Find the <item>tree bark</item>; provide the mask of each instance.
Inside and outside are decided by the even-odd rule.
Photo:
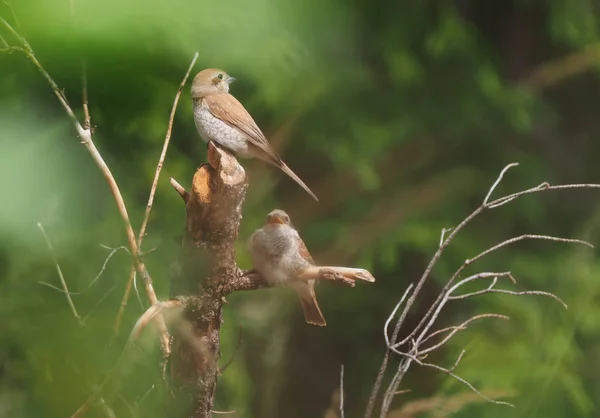
[[[201,165],[193,177],[191,191],[187,192],[172,179],[172,184],[184,200],[186,207],[186,220],[180,260],[172,276],[172,296],[179,298],[184,304],[182,317],[173,333],[170,367],[171,380],[174,391],[173,409],[177,411],[176,416],[203,418],[211,417],[213,399],[219,375],[218,360],[220,356],[220,328],[222,320],[222,307],[225,295],[235,290],[261,288],[260,276],[244,276],[236,264],[234,244],[237,238],[242,212],[242,205],[247,187],[246,174],[233,155],[211,142],[208,146],[208,164]]]

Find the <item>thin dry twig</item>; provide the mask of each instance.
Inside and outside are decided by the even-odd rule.
[[[469,266],[486,255],[501,248],[519,241],[527,239],[533,239],[546,240],[558,242],[571,243],[585,245],[593,248],[592,244],[582,240],[563,238],[559,237],[528,234],[506,240],[480,253],[474,257],[466,260],[461,267],[459,267],[447,283],[442,291],[427,313],[423,317],[419,323],[406,338],[394,345],[397,347],[405,344],[413,338],[418,331],[422,329],[426,322],[437,309],[438,314],[441,307],[440,305],[445,297],[449,297],[450,293],[460,286],[456,286],[448,293],[449,289],[465,268]],[[463,284],[481,277],[492,277],[495,275],[502,276],[511,274],[509,271],[505,273],[481,273],[459,282]],[[555,299],[560,300],[557,296]],[[484,206],[479,207],[484,209]],[[564,302],[560,302],[564,305]]]
[[[469,389],[490,403],[507,406],[514,407],[514,405],[510,403],[502,401],[495,400],[488,397],[476,389],[471,383],[455,374],[452,371],[456,366],[464,354],[464,350],[462,351],[457,360],[451,369],[448,369],[435,364],[422,362],[417,358],[407,353],[403,353],[393,349],[396,353],[401,355],[410,359],[419,365],[425,367],[429,367],[441,371],[467,386]]]
[[[489,293],[497,293],[508,294],[516,296],[527,295],[531,295],[546,296],[551,298],[555,300],[561,304],[565,309],[568,309],[568,305],[560,298],[554,294],[549,292],[533,290],[534,291],[512,291],[504,289],[495,289],[489,288],[479,291],[461,295],[453,296],[449,297],[449,300],[458,300]]]
[[[467,326],[472,322],[480,319],[489,318],[494,318],[507,320],[511,319],[507,316],[498,314],[491,313],[487,314],[482,314],[474,316],[465,321],[459,325],[445,328],[434,332],[430,334],[421,341],[422,344],[433,337],[440,334],[449,331],[451,332],[443,338],[440,342],[430,347],[425,349],[419,350],[419,355],[423,355],[428,353],[442,346],[446,343],[459,331],[467,329]]]
[[[199,56],[199,52],[196,52],[180,84],[173,103],[168,123],[168,126],[163,146],[157,165],[148,200],[143,220],[138,238],[140,245],[146,233],[146,229],[149,217],[153,204],[155,193],[170,141],[172,133],[172,129],[177,107],[182,91]]]
[[[183,305],[181,301],[175,299],[167,301],[158,302],[145,311],[136,322],[129,335],[128,340],[115,365],[108,373],[104,380],[70,418],[80,418],[94,405],[100,400],[102,395],[111,382],[116,382],[122,375],[131,362],[129,356],[132,351],[132,349],[139,340],[142,333],[151,322],[156,319],[162,318],[161,314],[166,310],[177,308],[181,308]]]
[[[84,113],[84,120],[83,129],[91,131],[91,117],[89,111],[88,99],[87,76],[87,69],[85,61],[82,61],[82,105]]]
[[[158,161],[150,191],[143,220],[139,231],[137,245],[141,249],[143,238],[145,237],[147,225],[152,207],[156,190],[172,134],[172,129],[175,115],[180,96],[199,55],[198,52],[196,52],[180,84],[173,103],[168,123],[168,126],[162,150]],[[135,270],[132,266],[121,304],[119,308],[115,322],[114,329],[115,333],[118,333],[124,312],[134,280]]]
[[[104,301],[117,287],[116,285],[112,287],[101,297],[100,297],[93,307],[89,311],[83,319],[82,321],[84,325],[91,316],[92,314]]]
[[[344,379],[344,367],[345,366],[341,365],[340,378],[340,405],[339,403],[340,418],[344,418],[344,385],[343,387]]]
[[[385,373],[386,372],[390,356],[389,346],[390,344],[390,340],[388,336],[388,328],[389,324],[413,287],[412,282],[408,287],[400,300],[386,321],[384,328],[384,335],[388,349],[386,349],[382,363],[374,384],[367,406],[365,417],[370,417],[375,406],[376,399],[382,384]],[[392,335],[392,342],[397,338],[400,328],[400,322],[398,322]]]
[[[173,178],[170,178],[170,183],[172,186],[177,192],[185,202],[187,202],[189,198],[189,192],[179,183]]]
[[[113,256],[120,250],[124,250],[125,252],[129,253],[127,247],[122,246],[114,248],[109,247],[102,245],[101,246],[112,251],[109,254],[106,258],[99,272],[90,283],[83,291],[77,292],[65,292],[64,289],[61,289],[49,283],[41,281],[38,281],[38,283],[51,288],[62,293],[66,293],[72,296],[82,295],[88,291],[99,279],[103,274],[106,268],[108,263]]]
[[[57,259],[54,250],[53,246],[41,223],[38,221],[37,225],[40,230],[49,249],[52,259],[54,263],[61,283],[62,289],[67,299],[70,308],[79,325],[83,325],[83,321],[78,312],[71,297],[71,293],[69,292],[67,284]]]
[[[454,229],[452,228],[442,228],[439,244],[439,248],[441,248],[444,242],[444,238],[446,233],[450,232]]]
[[[510,168],[515,167],[519,165],[518,163],[512,163],[504,167],[504,168],[501,172],[498,177],[489,190],[483,202],[483,206],[487,206],[489,198],[491,197],[491,195],[503,178],[504,175]]]
[[[595,248],[592,244],[586,241],[577,239],[572,239],[550,236],[530,234],[525,234],[523,235],[506,240],[482,252],[476,256],[472,258],[465,261],[465,264],[469,265],[487,255],[490,253],[508,245],[524,240],[529,239],[545,240],[566,243],[578,244],[587,246],[591,248]]]
[[[493,201],[488,203],[487,208],[491,209],[496,208],[516,199],[523,196],[544,191],[556,190],[575,189],[596,189],[600,188],[600,184],[576,184],[558,185],[552,186],[545,182],[533,188],[511,194],[497,199]]]
[[[388,330],[389,324],[396,314],[396,313],[406,298],[413,286],[412,282],[407,288],[404,293],[400,300],[397,304],[392,312],[389,316],[384,326],[384,334],[386,342],[386,346],[390,346],[390,340],[388,334]],[[397,338],[396,330],[395,328],[392,338],[393,339]]]
[[[229,360],[226,363],[220,370],[221,374],[225,372],[225,371],[230,365],[234,360],[239,349],[240,348],[243,341],[243,328],[240,327],[239,332],[238,340],[233,354]]]
[[[140,317],[136,322],[130,333],[129,340],[133,342],[137,341],[146,327],[164,311],[176,308],[182,308],[183,306],[182,302],[176,299],[158,302],[147,309]]]

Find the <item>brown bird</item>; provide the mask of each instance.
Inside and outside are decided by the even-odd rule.
[[[295,181],[317,201],[317,197],[299,177],[286,165],[270,144],[251,116],[240,102],[229,93],[229,84],[236,80],[220,69],[204,69],[196,75],[192,83],[191,91],[193,102],[195,123],[198,131],[203,140],[207,142],[214,141],[232,152],[236,155],[245,158],[258,158],[279,168]]]
[[[317,303],[314,287],[321,268],[326,268],[352,280],[360,279],[372,282],[376,280],[367,270],[341,267],[317,267],[314,261],[298,233],[294,228],[289,217],[283,210],[275,209],[267,216],[266,225],[253,233],[248,242],[254,269],[261,274],[267,283],[273,286],[282,285],[292,287],[299,295],[307,323],[321,326],[325,326],[326,322]]]

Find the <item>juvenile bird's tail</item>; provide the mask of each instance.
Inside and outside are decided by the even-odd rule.
[[[310,281],[309,283],[303,283],[302,286],[298,285],[294,286],[300,298],[302,305],[305,317],[307,323],[319,326],[326,326],[326,322],[319,307],[314,290],[314,281]]]

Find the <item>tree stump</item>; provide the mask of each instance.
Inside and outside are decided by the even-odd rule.
[[[242,214],[242,205],[248,184],[244,170],[233,155],[211,142],[208,146],[208,163],[199,167],[193,178],[190,193],[171,178],[171,183],[184,200],[186,208],[185,234],[183,239],[180,260],[172,278],[172,296],[184,301],[182,316],[173,332],[170,365],[170,374],[175,396],[173,403],[178,412],[176,416],[203,418],[211,417],[213,399],[219,375],[218,361],[220,354],[220,328],[222,320],[222,307],[225,295],[237,289],[239,284],[245,284],[246,289],[260,287],[260,277],[242,278],[243,273],[236,264],[234,244],[237,238]]]

